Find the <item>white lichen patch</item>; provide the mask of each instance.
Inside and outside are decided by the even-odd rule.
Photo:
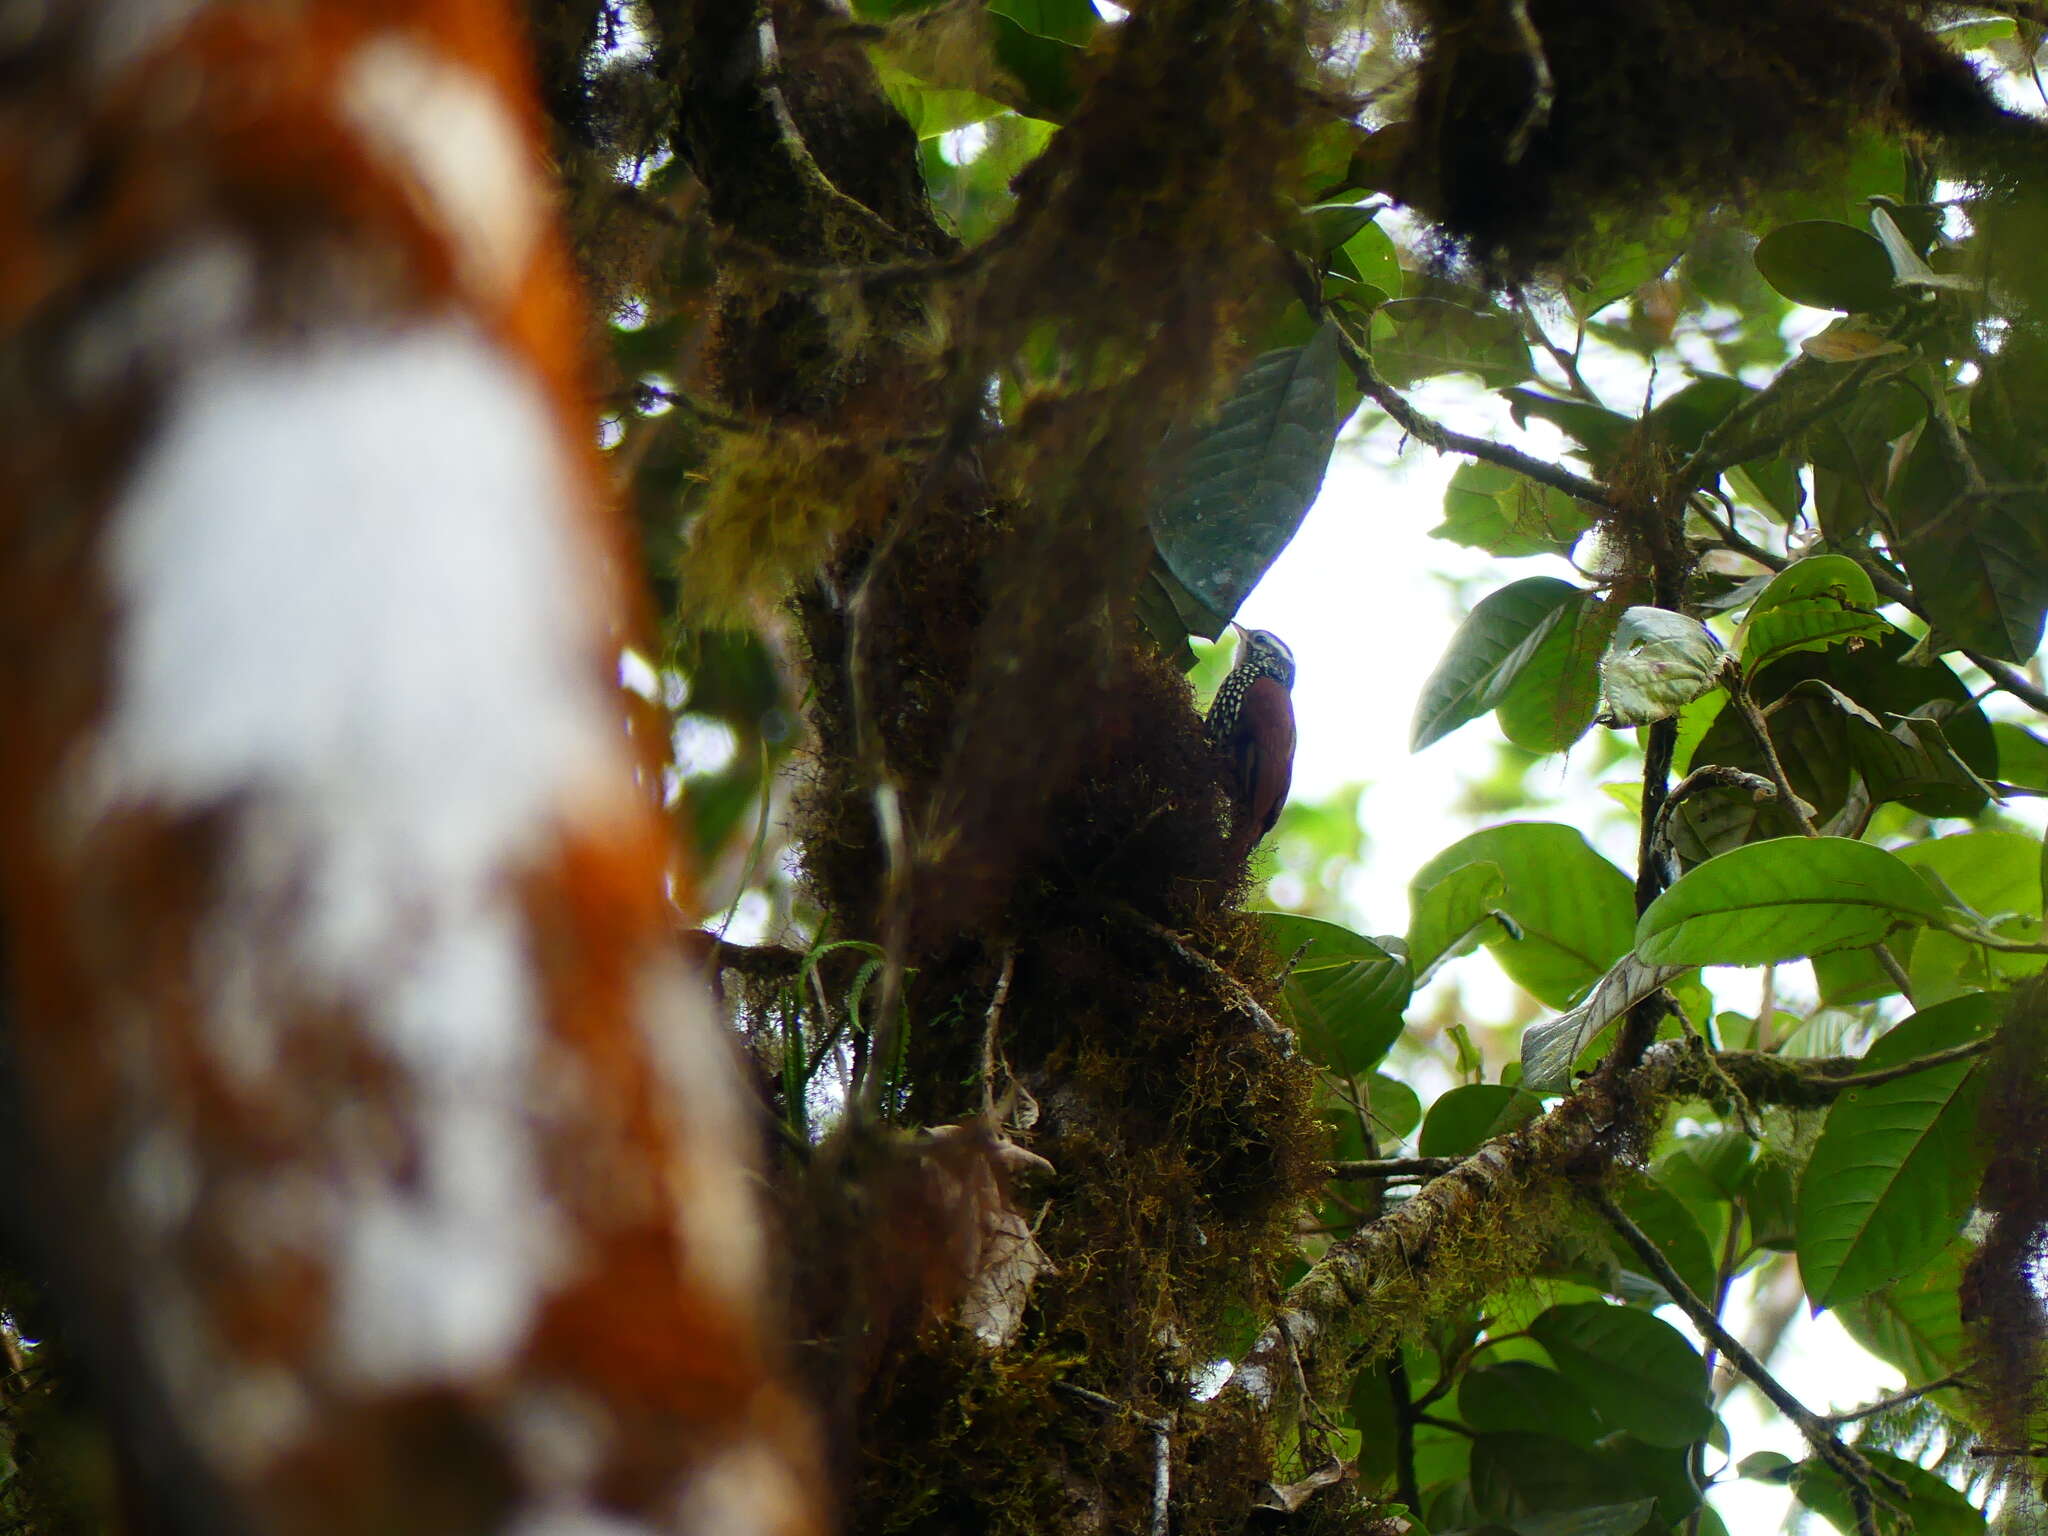
[[[179,813],[231,809],[230,845],[207,928],[268,941],[200,944],[201,992],[226,1010],[213,1046],[231,1077],[275,1064],[247,1039],[252,1026],[334,1028],[338,1008],[359,1017],[399,1085],[307,1102],[330,1185],[311,1239],[337,1282],[330,1362],[341,1376],[389,1385],[454,1378],[507,1363],[569,1255],[537,1166],[530,1105],[542,1023],[516,880],[549,856],[564,825],[601,825],[631,802],[622,726],[607,689],[593,554],[578,537],[574,485],[547,402],[526,375],[465,323],[450,318],[390,332],[337,331],[290,346],[245,344],[211,354],[182,379],[114,514],[104,558],[120,615],[112,702],[90,766],[92,812],[139,804]]]
[[[740,1107],[747,1101],[728,1038],[715,1022],[703,984],[672,961],[650,968],[638,990],[637,1013],[644,1041],[664,1080],[661,1101],[669,1121],[671,1202],[681,1242],[681,1261],[697,1282],[714,1288],[739,1315],[750,1313],[756,1305],[765,1264],[759,1209],[735,1149],[747,1145],[748,1130]]]
[[[527,145],[516,119],[488,80],[399,34],[387,32],[359,46],[342,71],[340,91],[343,113],[416,192],[423,208],[450,241],[468,282],[481,294],[500,296],[522,275],[542,227],[544,205]]]

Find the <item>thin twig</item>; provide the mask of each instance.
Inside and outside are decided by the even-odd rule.
[[[983,1114],[993,1125],[995,1114],[994,1078],[999,1055],[996,1043],[1014,972],[1015,952],[1014,947],[1005,949],[1000,974],[985,1016],[981,1065]]]
[[[1613,509],[1618,504],[1605,488],[1554,463],[1542,460],[1511,447],[1448,429],[1423,414],[1378,374],[1369,354],[1343,325],[1334,323],[1345,360],[1361,390],[1387,413],[1406,433],[1439,452],[1452,452],[1512,469],[1536,481],[1597,506]]]
[[[1416,1157],[1343,1161],[1330,1164],[1328,1175],[1332,1180],[1350,1180],[1391,1182],[1433,1178],[1455,1167],[1461,1159],[1449,1157]]]
[[[1506,146],[1505,161],[1510,167],[1520,163],[1534,134],[1547,124],[1555,99],[1555,83],[1543,46],[1541,37],[1529,14],[1526,0],[1508,0],[1508,10],[1520,47],[1530,66],[1531,86],[1529,101]]]
[[[1296,1041],[1292,1031],[1279,1023],[1240,982],[1209,957],[1194,949],[1184,938],[1126,904],[1118,903],[1111,909],[1118,917],[1158,939],[1185,961],[1205,974],[1223,989],[1237,1009],[1251,1018],[1258,1028],[1290,1056],[1296,1051]]]
[[[1882,1397],[1858,1408],[1822,1415],[1824,1421],[1831,1424],[1840,1424],[1858,1421],[1915,1401],[1934,1392],[1961,1384],[1966,1378],[1960,1373],[1953,1373],[1925,1385],[1907,1388],[1899,1392]]]
[[[1587,1191],[1589,1199],[1705,1337],[1802,1432],[1817,1457],[1841,1477],[1855,1514],[1858,1536],[1879,1536],[1872,1484],[1902,1500],[1909,1492],[1901,1483],[1875,1468],[1837,1437],[1827,1420],[1814,1413],[1790,1393],[1696,1294],[1652,1240],[1617,1206],[1604,1190],[1594,1187]]]
[[[1548,354],[1559,368],[1572,392],[1588,403],[1598,406],[1604,404],[1583,378],[1575,355],[1559,346],[1551,339],[1521,287],[1515,286],[1509,290],[1525,334]]]
[[[1169,1417],[1152,1421],[1150,1429],[1153,1439],[1153,1483],[1148,1536],[1169,1536],[1171,1501],[1171,1431],[1174,1421]]]
[[[1973,1058],[1988,1051],[1995,1037],[1985,1036],[1886,1068],[1826,1078],[1828,1086],[1838,1091],[1877,1086],[1938,1067]]]

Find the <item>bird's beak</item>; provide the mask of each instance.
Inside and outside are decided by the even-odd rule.
[[[1248,641],[1250,632],[1241,624],[1233,620],[1229,627],[1234,631],[1238,645],[1242,645]]]

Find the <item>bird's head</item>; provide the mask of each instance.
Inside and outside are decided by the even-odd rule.
[[[1263,630],[1251,630],[1233,623],[1238,639],[1238,649],[1234,665],[1237,669],[1254,665],[1263,673],[1276,679],[1282,686],[1290,689],[1295,679],[1295,660],[1289,647],[1273,633]]]

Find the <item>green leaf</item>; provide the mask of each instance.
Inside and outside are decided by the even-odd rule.
[[[1508,823],[1468,836],[1430,860],[1411,882],[1411,898],[1418,922],[1437,885],[1469,866],[1491,866],[1499,872],[1504,886],[1495,903],[1520,933],[1517,938],[1498,928],[1487,940],[1507,975],[1545,1002],[1557,1007],[1568,1006],[1595,984],[1628,948],[1633,908],[1633,882],[1593,849],[1576,828],[1554,823]]]
[[[988,0],[987,10],[1007,17],[1035,36],[1051,38],[1076,47],[1085,47],[1100,24],[1100,17],[1090,0]]]
[[[1369,221],[1342,243],[1342,251],[1351,262],[1361,281],[1378,288],[1392,300],[1402,293],[1404,280],[1397,249],[1388,233],[1374,221]]]
[[[1713,689],[1718,683],[1723,652],[1718,638],[1699,620],[1655,606],[1641,605],[1625,609],[1599,665],[1607,722],[1619,725],[1649,724],[1668,717]]]
[[[1439,1096],[1427,1111],[1418,1143],[1419,1156],[1461,1156],[1471,1152],[1488,1139],[1496,1122],[1518,1098],[1527,1103],[1534,1103],[1532,1097],[1506,1085],[1478,1083],[1456,1087]]]
[[[1985,1516],[1943,1478],[1897,1456],[1865,1447],[1858,1447],[1874,1469],[1905,1485],[1908,1497],[1897,1502],[1888,1493],[1881,1508],[1896,1507],[1905,1529],[1915,1536],[1982,1536],[1987,1529]],[[1854,1531],[1857,1527],[1852,1498],[1838,1474],[1817,1459],[1800,1462],[1788,1478],[1797,1500],[1842,1531]]]
[[[1379,372],[1392,385],[1400,389],[1446,373],[1463,372],[1475,375],[1489,389],[1501,388],[1532,376],[1534,369],[1527,340],[1511,316],[1486,314],[1439,299],[1398,299],[1383,306],[1378,314],[1392,324],[1392,334],[1374,344],[1373,356]]]
[[[1413,979],[1406,958],[1336,924],[1288,913],[1268,911],[1256,914],[1271,951],[1279,960],[1295,962],[1281,991],[1285,1007],[1313,1060],[1353,1075],[1376,1064],[1399,1037]]]
[[[1988,830],[1923,841],[1900,851],[1903,859],[1921,872],[1936,893],[1963,906],[1982,923],[2011,938],[2032,939],[2040,936],[2042,844],[2030,835]],[[2043,967],[2043,956],[1993,953],[1943,931],[1920,934],[1908,960],[1915,996],[1923,1007],[1969,991],[2000,988]]]
[[[1562,1093],[1570,1088],[1572,1068],[1584,1050],[1608,1027],[1637,1002],[1686,973],[1688,966],[1649,966],[1630,953],[1605,974],[1583,1004],[1556,1019],[1526,1029],[1521,1044],[1522,1085],[1534,1093]]]
[[[1526,751],[1545,754],[1566,750],[1590,728],[1600,701],[1600,661],[1624,613],[1620,606],[1589,592],[1558,612],[1545,633],[1533,640],[1533,649],[1518,667],[1502,669],[1503,683],[1495,710],[1497,723],[1510,742]]]
[[[1411,915],[1407,944],[1416,976],[1425,978],[1443,959],[1469,953],[1480,943],[1482,927],[1493,925],[1507,890],[1506,877],[1497,865],[1477,861],[1454,870],[1425,887],[1411,883]]]
[[[1968,432],[1958,432],[1955,442],[1929,422],[1894,478],[1887,501],[1898,532],[1892,546],[1930,620],[1956,646],[1981,650],[2005,660],[2025,663],[2039,646],[2048,599],[2048,494],[2027,486]],[[1982,484],[1974,485],[1956,455],[1957,441]]]
[[[1710,1296],[1714,1293],[1717,1265],[1706,1235],[1686,1204],[1661,1183],[1646,1175],[1634,1174],[1622,1184],[1617,1203],[1679,1273],[1696,1295]],[[1641,1261],[1617,1238],[1610,1238],[1617,1260],[1626,1268],[1639,1268]]]
[[[1625,1503],[1590,1506],[1550,1514],[1525,1516],[1514,1523],[1515,1536],[1636,1536],[1651,1520],[1658,1502],[1653,1498],[1644,1498]]]
[[[1584,456],[1598,469],[1612,460],[1637,428],[1634,419],[1579,400],[1563,398],[1535,390],[1518,388],[1503,391],[1513,420],[1520,427],[1532,416],[1552,422],[1579,444]]]
[[[1172,489],[1151,508],[1150,519],[1159,551],[1171,573],[1202,603],[1225,618],[1233,614],[1297,530],[1320,487],[1339,427],[1336,332],[1325,325],[1306,346],[1267,353],[1253,364],[1215,418],[1197,431]]]
[[[1896,924],[1939,920],[1943,907],[1897,855],[1844,838],[1777,838],[1728,851],[1689,871],[1650,905],[1636,925],[1636,954],[1647,963],[1761,965],[1877,942]]]
[[[1444,521],[1431,531],[1431,536],[1505,557],[1567,552],[1592,521],[1580,503],[1563,492],[1541,484],[1503,466],[1473,461],[1458,466],[1443,495]]]
[[[1908,1383],[1929,1383],[1959,1371],[1968,1357],[1968,1342],[1961,1318],[1959,1294],[1967,1248],[1951,1244],[1913,1274],[1837,1307],[1836,1315],[1853,1339],[1899,1371]]]
[[[1782,226],[1763,237],[1754,252],[1755,265],[1768,283],[1787,299],[1809,307],[1854,312],[1884,309],[1900,302],[1901,296],[1894,287],[1892,266],[1880,241],[1867,232],[1830,220],[1805,220]]]
[[[1738,649],[1750,674],[1784,655],[1800,651],[1818,651],[1847,640],[1878,635],[1887,627],[1876,615],[1877,597],[1869,574],[1853,560],[1841,555],[1819,555],[1796,561],[1774,577],[1751,606],[1738,640]]]
[[[2048,795],[2048,741],[2018,725],[1998,720],[1991,727],[1996,745],[1998,779],[2015,787]]]
[[[1030,30],[992,3],[987,20],[992,51],[997,62],[1019,83],[1025,96],[1019,107],[1028,116],[1053,121],[1063,121],[1079,103],[1080,90],[1076,72],[1083,50],[1053,37]],[[1022,7],[1035,12],[1046,8],[1030,0],[1018,0]]]
[[[1529,1328],[1562,1374],[1576,1384],[1611,1428],[1622,1429],[1647,1444],[1667,1448],[1685,1447],[1705,1438],[1715,1422],[1708,1396],[1706,1367],[1696,1350],[1673,1326],[1648,1313],[1600,1302],[1552,1307],[1533,1321]]]
[[[1488,711],[1521,666],[1526,663],[1559,611],[1580,597],[1583,589],[1553,577],[1539,576],[1516,581],[1482,599],[1463,622],[1420,693],[1411,735],[1411,750],[1420,751],[1458,726]]]
[[[1797,1217],[1800,1272],[1816,1307],[1840,1305],[1910,1273],[1956,1241],[1983,1169],[1974,1138],[1977,1063],[1964,1060],[1844,1094],[1831,1106],[1800,1185]],[[1878,1070],[1983,1036],[1998,1024],[1998,1000],[1976,993],[1918,1012],[1881,1038],[1864,1059],[1864,1070]]]
[[[1365,1078],[1373,1121],[1382,1141],[1405,1139],[1420,1122],[1422,1113],[1419,1097],[1408,1084],[1374,1070]]]
[[[1737,379],[1718,374],[1698,377],[1656,405],[1643,419],[1644,429],[1654,443],[1679,457],[1691,453],[1714,427],[1756,390]]]
[[[1458,1387],[1458,1402],[1462,1421],[1479,1433],[1523,1433],[1555,1435],[1589,1449],[1606,1432],[1583,1393],[1566,1377],[1531,1361],[1514,1360],[1483,1365],[1467,1371]]]

